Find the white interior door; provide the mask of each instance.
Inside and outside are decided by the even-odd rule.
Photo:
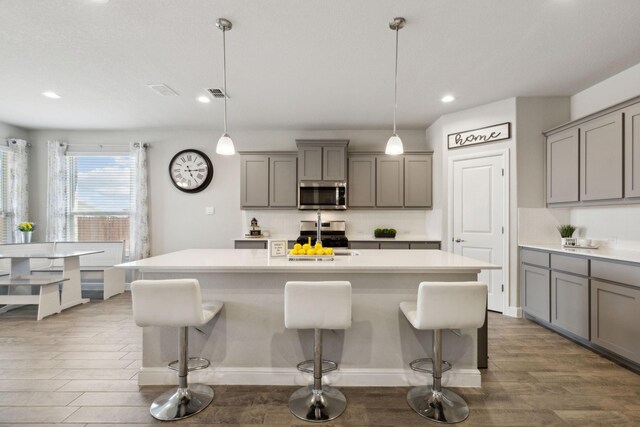
[[[504,153],[468,159],[453,160],[453,172],[452,217],[453,225],[452,229],[453,251],[464,256],[503,266],[504,242],[504,208],[506,187],[504,183]],[[479,276],[479,280],[488,284],[488,310],[502,312],[504,308],[503,299],[504,285],[504,269],[498,270],[484,270]]]

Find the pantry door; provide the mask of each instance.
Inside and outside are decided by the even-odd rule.
[[[505,169],[508,153],[504,152],[478,153],[473,157],[465,156],[451,159],[452,172],[450,185],[453,190],[451,203],[452,239],[451,246],[454,253],[505,267],[505,258],[508,248],[505,232],[508,192],[508,182]],[[505,268],[497,270],[484,270],[479,276],[479,280],[488,284],[488,309],[502,313],[505,309],[504,287],[509,283]]]

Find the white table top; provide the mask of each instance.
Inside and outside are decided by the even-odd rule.
[[[265,272],[325,272],[380,273],[461,272],[475,272],[486,269],[500,269],[498,266],[447,252],[435,250],[357,250],[359,256],[336,256],[333,261],[289,261],[286,257],[268,258],[267,250],[261,249],[188,249],[136,261],[120,264],[115,267],[151,272],[174,271],[197,272],[233,272],[242,273]]]
[[[58,276],[44,276],[23,275],[16,277],[0,277],[0,286],[43,286],[58,283],[69,280],[68,278],[64,278],[62,275]]]
[[[100,250],[94,251],[71,251],[65,252],[61,251],[55,252],[48,252],[40,250],[34,250],[32,251],[26,250],[19,252],[18,251],[4,252],[4,253],[0,251],[0,259],[19,258],[42,258],[53,259],[75,257],[99,253],[105,252]]]
[[[566,248],[559,244],[521,244],[518,246],[525,248],[537,249],[566,254],[587,256],[591,258],[600,258],[604,259],[640,263],[640,251],[615,249],[611,248],[586,249],[570,248]]]

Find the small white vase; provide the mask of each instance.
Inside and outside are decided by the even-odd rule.
[[[31,243],[32,235],[33,232],[31,231],[21,231],[20,233],[21,235],[22,243]]]

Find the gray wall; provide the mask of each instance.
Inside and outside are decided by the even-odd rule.
[[[0,139],[11,138],[15,138],[28,140],[29,135],[29,131],[26,129],[0,122]]]
[[[46,224],[47,164],[47,140],[57,139],[66,141],[72,144],[127,144],[134,141],[150,142],[149,155],[149,175],[151,244],[152,255],[188,248],[232,248],[234,239],[238,238],[246,229],[239,207],[240,203],[239,189],[240,165],[238,156],[224,157],[215,154],[215,145],[221,131],[174,130],[86,131],[61,130],[38,130],[30,132],[29,139],[32,144],[30,163],[30,208],[32,220],[42,225]],[[339,131],[231,131],[237,150],[296,150],[295,139],[351,139],[349,150],[370,151],[383,151],[390,132],[386,130],[378,131],[345,130]],[[209,155],[213,162],[215,174],[212,184],[203,192],[195,194],[182,193],[172,185],[167,171],[169,161],[176,152],[188,148],[200,149]],[[405,130],[399,132],[407,150],[425,150],[425,130]],[[38,229],[35,239],[42,240],[45,234],[44,226]],[[211,216],[204,215],[207,206],[215,207],[215,214]]]

